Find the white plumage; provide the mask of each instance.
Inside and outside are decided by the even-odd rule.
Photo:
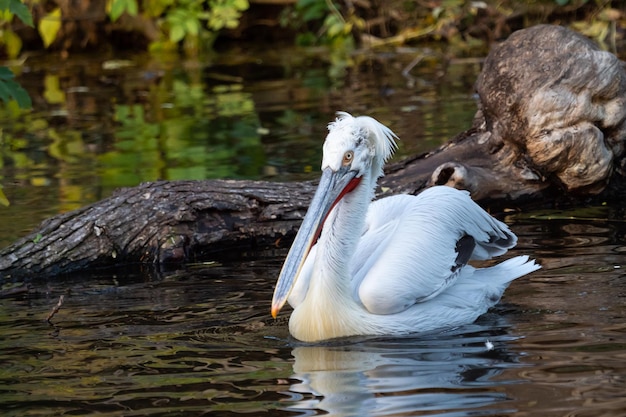
[[[383,174],[383,165],[395,149],[395,136],[391,130],[368,116],[355,117],[340,112],[335,122],[329,124],[329,133],[323,147],[322,179],[279,276],[272,303],[272,316],[276,315],[287,300],[294,309],[289,324],[290,333],[299,340],[310,342],[352,335],[394,335],[427,331],[470,323],[496,303],[510,282],[541,267],[525,256],[519,256],[488,268],[476,269],[466,263],[470,260],[482,260],[503,254],[517,243],[517,238],[505,224],[492,217],[470,199],[468,192],[443,186],[428,188],[417,196],[397,195],[372,202],[377,179]]]

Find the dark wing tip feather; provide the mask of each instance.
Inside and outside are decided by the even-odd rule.
[[[476,241],[472,236],[468,235],[464,235],[457,241],[455,250],[457,254],[454,265],[451,267],[451,271],[455,272],[467,264],[471,258],[473,253],[476,246]]]

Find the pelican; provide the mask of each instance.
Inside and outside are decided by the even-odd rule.
[[[372,202],[378,178],[383,175],[383,166],[395,150],[397,137],[391,130],[374,119],[366,116],[355,117],[340,111],[336,119],[328,125],[329,132],[323,145],[322,174],[318,187],[282,268],[273,295],[271,313],[274,319],[287,301],[294,308],[288,324],[291,335],[300,341],[311,342],[356,335],[398,335],[443,329],[470,323],[498,302],[510,282],[541,267],[526,256],[518,256],[491,267],[475,268],[467,263],[471,260],[485,260],[502,254],[517,244],[517,238],[505,224],[495,219],[471,200],[468,192],[445,186],[430,187],[417,195],[396,195]]]

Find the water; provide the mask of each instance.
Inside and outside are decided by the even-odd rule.
[[[117,188],[136,185],[142,181],[220,178],[242,178],[287,181],[313,178],[319,169],[322,142],[326,134],[326,126],[338,110],[370,115],[393,127],[401,138],[399,157],[432,149],[471,124],[475,108],[472,86],[480,67],[476,59],[449,61],[444,54],[420,49],[408,49],[392,54],[369,54],[355,58],[359,65],[337,77],[339,63],[330,62],[327,53],[298,50],[257,51],[244,49],[217,56],[207,62],[166,57],[77,56],[67,61],[33,57],[14,71],[23,73],[20,79],[33,97],[35,111],[17,117],[11,109],[0,109],[0,185],[11,206],[0,209],[0,245],[8,245],[51,215],[75,209],[108,196]],[[411,80],[401,74],[416,54],[425,55],[425,60],[411,71]]]
[[[406,415],[468,416],[484,415],[599,416],[623,416],[626,382],[626,281],[624,277],[624,224],[593,221],[519,220],[512,227],[520,236],[520,245],[510,255],[525,253],[536,257],[545,268],[512,284],[500,305],[471,325],[441,333],[399,338],[352,338],[331,344],[311,346],[292,341],[287,334],[287,314],[282,313],[276,322],[268,316],[271,292],[284,252],[268,253],[240,261],[188,266],[187,270],[172,272],[101,273],[97,276],[77,276],[56,281],[33,281],[29,293],[2,299],[0,355],[0,398],[4,415],[187,415],[286,415],[383,416]],[[49,324],[46,319],[62,294],[65,300]]]
[[[521,240],[507,256],[526,254],[536,258],[544,268],[512,283],[500,304],[473,324],[443,332],[399,338],[353,338],[320,345],[304,345],[288,338],[286,310],[275,321],[268,315],[272,289],[286,250],[232,254],[171,272],[138,265],[47,280],[36,278],[16,284],[16,293],[0,300],[0,415],[201,416],[268,415],[397,416],[623,416],[626,405],[626,222],[621,207],[599,206],[572,210],[520,213],[504,218]],[[339,78],[328,61],[301,54],[291,62],[282,54],[262,58],[240,53],[238,61],[225,56],[202,66],[135,60],[130,68],[103,71],[103,63],[91,57],[41,69],[34,64],[25,79],[33,85],[48,77],[48,93],[33,116],[3,117],[1,184],[12,206],[0,209],[0,241],[7,244],[48,216],[106,197],[116,187],[159,178],[262,178],[279,181],[314,177],[326,124],[339,108],[360,114],[366,112],[391,125],[402,138],[401,156],[432,148],[469,126],[474,108],[471,87],[479,66],[473,59],[444,64],[440,55],[429,54],[410,84],[400,71],[415,56],[403,50],[397,54],[362,57],[363,64]],[[54,105],[54,75],[66,100]],[[72,105],[71,95],[81,94],[81,105]],[[232,145],[242,135],[244,143]]]

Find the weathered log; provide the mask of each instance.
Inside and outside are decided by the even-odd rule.
[[[476,86],[480,101],[473,127],[433,152],[407,159],[388,167],[387,174],[380,182],[379,196],[394,193],[417,193],[429,185],[444,184],[469,190],[477,201],[534,201],[550,196],[608,197],[624,194],[624,141],[626,137],[626,73],[621,63],[614,55],[600,50],[589,40],[564,28],[542,25],[517,32],[489,54]],[[57,216],[46,221],[37,230],[0,252],[0,277],[13,277],[35,274],[53,275],[85,268],[131,262],[164,263],[206,259],[211,253],[255,247],[260,248],[289,242],[305,212],[314,190],[313,182],[281,184],[279,182],[225,181],[188,181],[148,183],[119,191],[111,197],[79,210]]]
[[[624,142],[626,138],[626,74],[623,64],[612,54],[601,50],[587,38],[558,26],[541,25],[516,32],[506,41],[491,51],[477,80],[476,89],[479,96],[479,108],[474,121],[474,130],[467,133],[461,142],[471,154],[471,158],[442,164],[434,170],[432,182],[469,189],[477,200],[489,195],[493,198],[506,197],[518,198],[527,195],[541,196],[541,191],[549,187],[577,195],[594,195],[605,191],[608,181],[620,184],[624,174]],[[488,160],[480,164],[481,152]]]
[[[274,245],[296,227],[306,211],[308,200],[315,187],[310,183],[282,183],[218,180],[214,181],[164,181],[147,183],[117,191],[113,196],[81,209],[59,215],[43,222],[37,230],[0,253],[0,275],[7,277],[28,274],[52,275],[84,268],[136,262],[158,263],[179,262],[194,259],[201,259],[209,252]]]

